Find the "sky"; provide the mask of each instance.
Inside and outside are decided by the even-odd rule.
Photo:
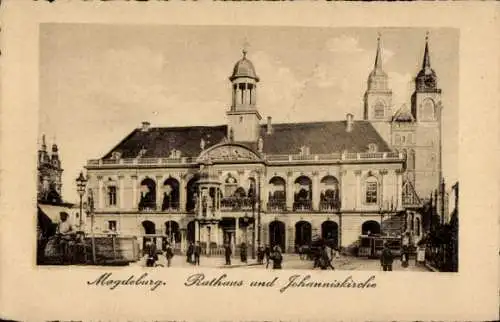
[[[421,66],[426,34],[428,30],[432,69],[438,74],[438,86],[442,89],[443,113],[443,173],[448,183],[453,184],[458,178],[457,167],[458,145],[458,48],[459,35],[456,29],[388,28],[314,28],[306,27],[119,25],[91,24],[42,24],[40,30],[40,93],[39,142],[45,133],[49,148],[54,141],[58,144],[63,168],[63,198],[71,203],[77,201],[76,178],[88,160],[102,157],[145,120],[154,126],[225,125],[231,97],[229,77],[235,62],[241,58],[243,45],[248,47],[247,57],[252,61],[261,80],[258,86],[257,107],[264,119],[270,115],[275,123],[335,120],[344,120],[347,113],[353,113],[355,119],[361,119],[367,77],[373,66],[379,32],[381,39],[384,70],[388,73],[390,86],[393,91],[393,111],[408,103],[414,87],[413,79]]]

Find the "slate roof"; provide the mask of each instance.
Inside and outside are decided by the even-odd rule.
[[[272,133],[267,135],[267,125],[261,125],[261,135],[264,145],[263,152],[267,154],[298,154],[302,146],[308,146],[310,154],[322,154],[348,152],[368,152],[368,144],[376,144],[379,152],[390,152],[391,150],[388,145],[368,121],[354,121],[352,131],[346,132],[346,121],[334,121],[330,122],[293,123],[279,124],[272,124]],[[215,126],[169,127],[154,127],[144,131],[140,129],[135,130],[121,141],[118,145],[105,155],[104,159],[112,158],[113,152],[120,152],[122,158],[134,158],[138,156],[141,150],[145,148],[144,158],[152,158],[169,157],[172,149],[181,150],[181,157],[197,157],[201,151],[200,143],[202,138],[205,142],[205,149],[226,140],[227,125]],[[253,142],[237,142],[256,150],[257,144]]]

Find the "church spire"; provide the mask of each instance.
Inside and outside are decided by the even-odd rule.
[[[429,40],[429,34],[427,31],[425,39],[425,46],[422,64],[421,70],[418,73],[416,77],[416,91],[435,91],[437,88],[437,76],[435,72],[431,67],[430,59]]]
[[[425,47],[423,60],[422,69],[429,69],[431,68],[430,61],[429,49],[428,42],[429,38],[429,34],[427,31],[425,39]]]
[[[384,71],[382,67],[382,57],[381,40],[381,36],[379,32],[377,39],[377,47],[374,65],[373,69],[370,73],[368,79],[368,90],[384,90],[382,91],[388,90],[387,84],[388,78],[387,74]]]
[[[377,39],[377,48],[376,57],[375,59],[374,70],[378,70],[382,71],[382,64],[381,51],[380,38],[380,34],[379,32]]]

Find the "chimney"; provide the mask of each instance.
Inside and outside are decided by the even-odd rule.
[[[266,133],[269,135],[272,134],[272,118],[273,117],[269,116],[267,118],[267,129]]]
[[[149,130],[150,126],[150,122],[144,121],[143,120],[141,129],[143,132],[147,132]]]
[[[353,114],[349,113],[346,116],[346,130],[347,132],[351,132],[353,127]]]

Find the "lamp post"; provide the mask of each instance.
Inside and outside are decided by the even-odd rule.
[[[95,246],[94,229],[94,206],[93,191],[89,188],[88,195],[88,205],[91,218],[91,240],[92,254],[92,258],[93,264],[96,264],[96,250]]]
[[[84,176],[82,171],[76,179],[77,186],[77,190],[79,194],[80,200],[80,213],[79,217],[80,217],[79,224],[79,228],[81,231],[82,227],[83,207],[83,201],[82,203],[83,196],[85,193],[86,185],[88,180]]]
[[[382,205],[381,204],[379,208],[380,216],[380,234],[382,237],[383,233],[383,224],[384,210]]]
[[[260,248],[261,244],[261,193],[260,172],[258,173],[257,192],[257,240],[257,244]]]

